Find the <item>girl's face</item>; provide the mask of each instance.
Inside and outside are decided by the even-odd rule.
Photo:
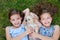
[[[15,27],[19,27],[21,23],[22,18],[21,18],[19,14],[15,14],[10,17],[10,21],[13,25]]]
[[[41,18],[40,22],[46,27],[50,27],[51,21],[52,23],[52,18],[50,14],[48,13],[44,13],[39,17]]]

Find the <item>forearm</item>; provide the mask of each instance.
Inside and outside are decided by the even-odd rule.
[[[27,31],[22,34],[12,39],[15,40],[21,40],[23,37],[28,35]]]
[[[12,38],[8,38],[7,36],[6,40],[14,40]]]
[[[45,40],[56,40],[52,37],[43,36],[39,34],[38,35],[37,37],[40,39]]]

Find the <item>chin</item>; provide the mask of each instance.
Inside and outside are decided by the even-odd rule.
[[[50,25],[46,25],[46,27],[50,27]]]
[[[45,24],[44,26],[49,27],[50,25],[49,24]]]
[[[20,26],[18,25],[14,26],[17,28]]]

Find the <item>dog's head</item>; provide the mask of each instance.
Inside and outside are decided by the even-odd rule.
[[[31,12],[30,12],[29,8],[26,9],[22,12],[25,13],[25,18],[24,18],[27,23],[34,23],[36,19],[37,21],[38,19],[38,17],[35,13]]]

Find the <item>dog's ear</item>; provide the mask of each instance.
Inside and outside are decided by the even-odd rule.
[[[34,18],[38,19],[38,16],[34,13],[32,12],[30,13],[33,17]]]
[[[29,8],[25,8],[27,9],[23,10],[23,13],[28,14],[29,14],[30,11]]]

